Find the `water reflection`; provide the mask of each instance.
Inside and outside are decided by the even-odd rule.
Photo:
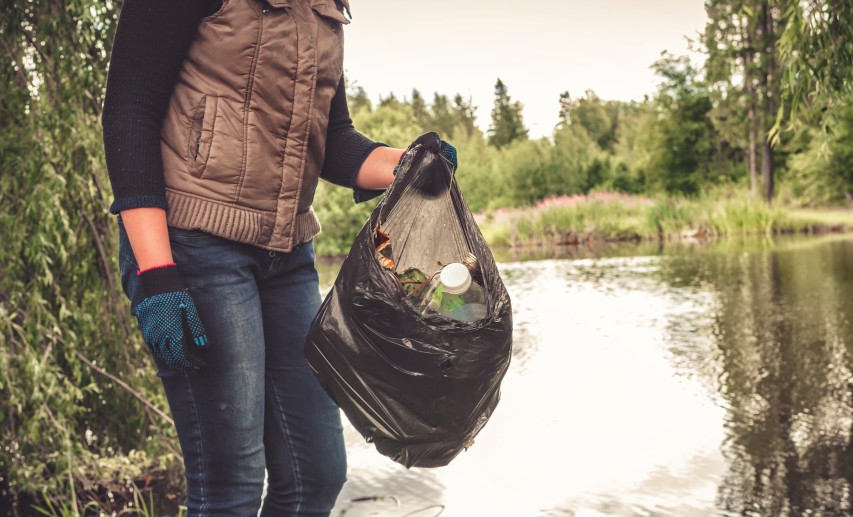
[[[853,332],[849,318],[853,311],[850,294],[853,283],[853,244],[849,241],[763,253],[714,255],[704,260],[705,271],[698,271],[691,260],[680,257],[667,262],[661,276],[693,274],[696,282],[708,282],[717,298],[710,328],[720,365],[716,371],[701,366],[697,369],[714,375],[716,388],[727,411],[724,423],[727,439],[721,447],[729,467],[718,489],[717,505],[723,513],[750,515],[849,515],[853,510],[850,491],[853,486],[853,447],[851,443],[853,420],[853,380],[851,376]]]
[[[333,515],[441,516],[633,515],[850,515],[853,480],[853,334],[851,290],[853,286],[853,242],[848,238],[775,242],[751,241],[710,246],[673,246],[647,251],[653,256],[542,260],[503,263],[500,270],[513,300],[515,328],[513,361],[503,384],[501,404],[472,447],[443,469],[407,469],[379,455],[350,427],[346,427],[350,468],[347,483]],[[321,271],[325,290],[334,279],[336,263]]]

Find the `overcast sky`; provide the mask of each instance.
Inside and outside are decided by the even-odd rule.
[[[351,0],[353,20],[345,29],[345,68],[349,81],[364,87],[373,100],[391,93],[408,98],[414,86],[430,101],[434,92],[471,96],[477,109],[478,125],[485,130],[489,126],[495,80],[499,76],[507,85],[512,99],[524,103],[524,119],[533,137],[550,135],[557,119],[559,93],[568,90],[574,98],[591,88],[604,99],[637,100],[654,91],[657,81],[649,67],[664,49],[676,54],[688,54],[687,37],[695,40],[705,24],[703,0],[543,0],[524,2],[469,0]]]

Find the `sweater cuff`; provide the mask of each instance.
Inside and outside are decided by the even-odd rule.
[[[115,198],[109,209],[110,213],[114,215],[118,214],[123,210],[145,207],[158,207],[168,211],[168,203],[165,196],[159,195],[141,195],[137,196]]]
[[[161,267],[150,268],[136,272],[138,273],[143,293],[146,298],[160,294],[171,292],[187,290],[180,276],[176,265],[164,265]]]
[[[389,145],[381,142],[373,142],[363,150],[351,175],[349,181],[353,191],[353,198],[355,203],[361,203],[375,198],[381,195],[385,192],[385,189],[373,190],[363,189],[356,186],[356,178],[363,163],[374,149],[381,147],[390,147]]]

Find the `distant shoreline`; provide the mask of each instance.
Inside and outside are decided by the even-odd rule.
[[[597,243],[642,242],[705,241],[726,237],[843,233],[853,231],[853,210],[840,208],[829,209],[791,208],[766,204],[743,195],[716,199],[700,199],[696,200],[665,198],[656,199],[604,192],[547,199],[531,207],[503,209],[477,214],[476,219],[487,242],[495,248],[528,248],[548,246],[556,247],[590,245]]]
[[[496,250],[555,249],[636,243],[710,242],[718,239],[748,237],[769,237],[803,234],[823,235],[853,232],[853,209],[840,207],[828,208],[785,207],[779,202],[769,205],[739,190],[696,199],[665,197],[656,198],[609,192],[593,192],[589,194],[546,198],[531,206],[495,209],[476,213],[474,217],[490,247]],[[320,233],[318,240],[329,239],[329,243],[317,248],[317,257],[333,261],[345,257],[363,220],[353,220],[349,231],[332,234]]]

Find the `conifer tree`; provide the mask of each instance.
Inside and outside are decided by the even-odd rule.
[[[514,141],[527,139],[528,131],[524,126],[522,116],[523,105],[518,101],[512,101],[506,86],[499,77],[495,85],[495,103],[492,112],[492,123],[489,129],[489,144],[499,148],[505,147]]]

